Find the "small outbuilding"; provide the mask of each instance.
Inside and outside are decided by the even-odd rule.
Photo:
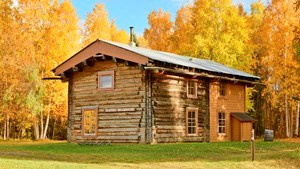
[[[250,141],[251,139],[251,132],[253,128],[253,122],[256,121],[255,119],[245,113],[231,113],[231,126],[232,132],[231,130],[232,141]]]

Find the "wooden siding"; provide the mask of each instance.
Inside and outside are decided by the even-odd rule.
[[[69,82],[69,123],[68,136],[70,142],[76,142],[91,141],[100,142],[98,141],[107,142],[131,142],[136,143],[145,142],[145,102],[144,95],[145,97],[144,71],[138,69],[138,66],[127,66],[123,63],[116,63],[106,60],[107,61],[98,62],[92,67],[85,66],[83,71],[74,73]],[[82,135],[82,108],[86,106],[98,106],[98,127],[97,136],[94,138],[89,140]],[[98,90],[98,71],[108,71],[113,69],[115,72],[114,90]]]
[[[231,129],[232,129],[231,131],[232,141],[241,141],[241,122],[235,118],[233,117],[231,117]]]
[[[210,84],[209,90],[210,90],[209,94],[210,106],[210,140],[211,142],[222,141],[231,141],[231,122],[230,113],[233,112],[245,112],[245,85],[240,83],[226,82],[226,95],[224,96],[220,96],[220,89],[219,82],[215,82],[211,81]],[[226,129],[225,127],[226,134],[222,135],[218,133],[218,112],[222,112],[221,111],[225,112],[226,116]]]
[[[250,141],[251,139],[251,133],[253,126],[252,122],[242,122],[241,137],[241,141]]]
[[[202,141],[207,141],[208,129],[209,124],[208,115],[208,84],[206,81],[198,79],[197,84],[197,92],[198,98],[187,98],[187,79],[182,77],[157,74],[154,74],[152,79],[153,81],[152,87],[153,117],[152,129],[153,139],[153,143],[170,142]],[[194,136],[186,136],[186,107],[194,108],[198,108],[198,115],[197,134]]]

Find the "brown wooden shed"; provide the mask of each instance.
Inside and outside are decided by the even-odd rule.
[[[232,141],[250,141],[251,139],[251,132],[253,128],[253,122],[256,121],[255,119],[245,113],[231,113],[231,132]]]

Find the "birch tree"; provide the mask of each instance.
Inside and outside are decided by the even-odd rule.
[[[171,39],[173,23],[171,20],[171,14],[162,10],[162,9],[157,10],[159,11],[152,11],[148,16],[148,20],[149,28],[146,28],[144,32],[144,37],[146,40],[149,47],[150,48],[156,50],[164,51],[169,52],[171,51]]]
[[[299,22],[300,16],[295,10],[295,1],[287,0],[280,1],[278,0],[274,0],[267,8],[265,14],[262,27],[263,41],[262,41],[264,50],[263,51],[262,63],[264,66],[265,76],[263,81],[266,86],[264,91],[264,95],[268,100],[272,106],[278,110],[280,121],[278,130],[283,129],[284,127],[286,137],[291,137],[292,130],[291,122],[293,118],[293,113],[296,109],[296,102],[291,98],[295,95],[300,92],[298,87],[300,80],[297,71],[299,68],[299,63],[297,60],[297,55],[294,42],[295,36],[294,32],[296,27]]]

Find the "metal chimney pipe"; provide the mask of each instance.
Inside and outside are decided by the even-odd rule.
[[[134,41],[133,41],[134,27],[132,26],[128,28],[130,28],[130,41],[129,45],[132,46],[134,46],[135,48],[136,45]]]

